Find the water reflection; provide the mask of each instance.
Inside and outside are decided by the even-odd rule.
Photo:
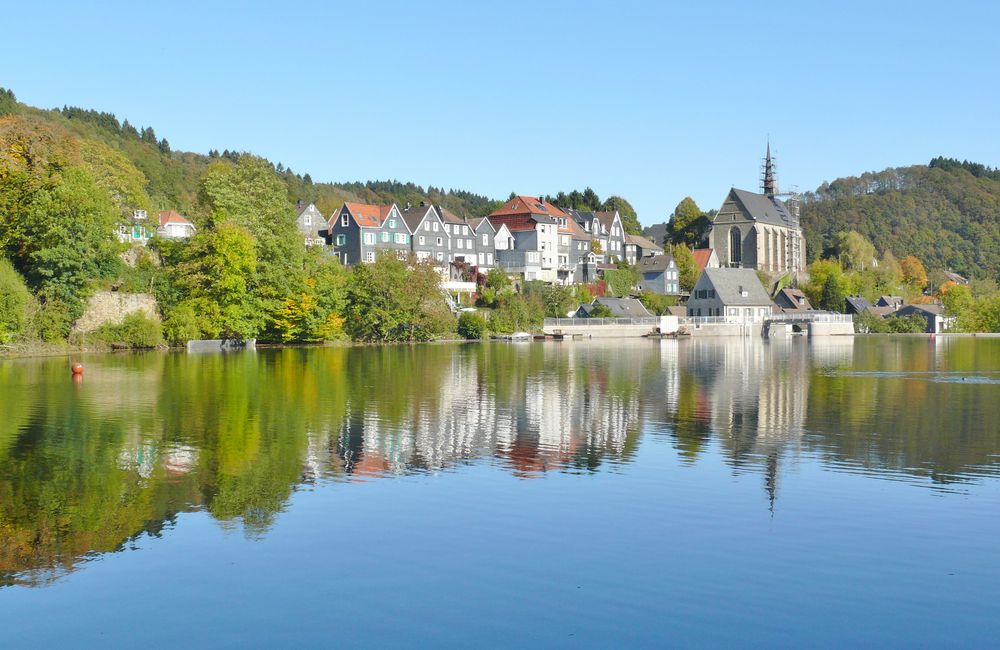
[[[123,549],[140,535],[159,535],[181,512],[204,509],[225,526],[237,526],[251,539],[266,532],[299,485],[351,482],[412,473],[452,471],[468,463],[490,463],[523,478],[540,478],[548,472],[624,472],[642,456],[639,445],[670,441],[680,470],[715,454],[737,473],[756,472],[771,509],[779,498],[783,468],[811,459],[829,468],[946,487],[998,473],[1000,403],[994,386],[984,382],[931,381],[934,377],[999,377],[1000,340],[844,339],[811,342],[799,339],[769,343],[736,339],[511,345],[455,345],[377,348],[290,349],[224,356],[165,354],[93,357],[83,383],[70,383],[64,359],[4,362],[0,369],[0,584],[46,584],[91,555]]]

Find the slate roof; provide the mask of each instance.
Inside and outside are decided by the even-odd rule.
[[[744,306],[772,305],[771,299],[764,289],[754,269],[744,268],[705,268],[697,285],[702,285],[703,280],[707,280],[715,290],[718,297],[724,305]],[[746,296],[741,295],[740,289],[746,292]],[[696,290],[700,287],[696,286]]]
[[[904,301],[903,297],[897,296],[883,295],[878,298],[875,306],[882,307],[899,307],[903,305]]]
[[[652,256],[644,257],[637,261],[638,272],[643,273],[657,273],[666,271],[669,267],[670,263],[674,260],[673,256],[669,254],[664,254]]]
[[[443,222],[453,224],[465,224],[466,221],[440,205],[434,205]]]
[[[612,313],[614,317],[631,318],[649,317],[653,316],[638,299],[632,298],[618,298],[600,297],[595,299],[591,305],[580,305],[588,315],[592,310],[594,305],[599,304],[606,306]]]
[[[613,222],[617,213],[615,212],[596,212],[591,213],[598,218],[602,224],[608,231],[610,233]]]
[[[808,299],[801,290],[793,288],[784,288],[778,293],[785,298],[784,303],[791,306],[787,307],[781,305],[786,309],[802,311],[812,310],[812,307]]]
[[[699,272],[704,271],[710,259],[714,249],[708,248],[703,248],[701,249],[694,249],[692,252],[694,260]]]
[[[851,309],[856,313],[859,314],[863,313],[866,309],[870,309],[872,306],[870,302],[863,296],[848,296],[845,298],[846,306]]]
[[[762,223],[786,227],[792,227],[793,219],[786,206],[782,201],[765,195],[733,188],[731,192],[753,220]]]
[[[666,237],[668,224],[664,223],[660,223],[648,227],[643,230],[643,235],[653,241],[659,243],[664,241]]]
[[[590,241],[592,238],[575,219],[570,219],[568,223],[572,238],[575,240]]]
[[[310,202],[305,202],[301,200],[296,202],[295,208],[298,215],[300,215],[307,209],[314,204]]]
[[[480,226],[484,223],[490,227],[495,233],[496,229],[490,220],[484,217],[480,217],[478,218],[471,218],[467,222],[474,232],[478,230]]]
[[[646,251],[658,250],[662,252],[663,248],[652,241],[644,237],[628,234],[625,237],[627,243],[634,244]]]
[[[427,205],[408,208],[401,211],[402,217],[410,232],[415,233],[424,219],[427,217],[428,213],[433,212],[433,208]]]
[[[943,313],[943,309],[942,305],[931,303],[926,304],[909,304],[904,306],[897,311],[896,314],[901,316],[911,314],[917,311],[921,311],[929,314],[940,315]]]

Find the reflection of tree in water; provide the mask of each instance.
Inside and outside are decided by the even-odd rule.
[[[868,371],[884,368],[908,373],[1000,369],[1000,345],[971,339],[932,344],[923,339],[844,339],[837,342],[712,340],[621,342],[612,344],[413,346],[273,350],[256,354],[188,356],[182,354],[108,355],[91,359],[83,385],[68,382],[64,359],[0,365],[0,431],[0,583],[41,584],[73,569],[86,554],[120,551],[173,525],[179,513],[202,509],[227,526],[239,526],[249,537],[264,536],[299,484],[444,470],[486,458],[522,478],[549,471],[588,472],[632,461],[643,430],[668,433],[682,463],[690,464],[714,448],[736,472],[759,472],[771,503],[779,493],[781,469],[799,452],[813,453],[829,466],[864,467],[877,474],[894,472],[941,481],[965,480],[993,465],[1000,445],[1000,404],[993,385],[965,386],[916,378],[887,378]]]

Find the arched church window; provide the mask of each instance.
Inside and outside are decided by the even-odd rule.
[[[742,259],[742,236],[739,228],[734,226],[730,231],[730,263],[734,266],[740,266]]]

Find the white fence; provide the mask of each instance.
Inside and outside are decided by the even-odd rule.
[[[656,326],[660,324],[660,317],[642,317],[640,318],[546,318],[542,324],[546,327],[599,326],[646,325]],[[782,313],[771,314],[756,323],[761,324],[767,321],[782,322],[852,323],[853,319],[852,315],[833,313]],[[686,316],[679,318],[679,324],[684,325],[731,324],[742,325],[752,323],[739,316]]]

